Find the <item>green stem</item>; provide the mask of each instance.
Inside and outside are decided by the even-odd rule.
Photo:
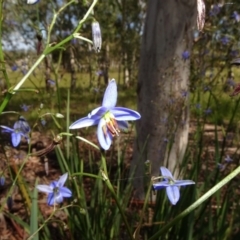
[[[0,115],[2,113],[10,100],[12,96],[12,94],[8,92],[7,93],[2,103],[1,102],[0,111]]]
[[[132,239],[133,239],[131,230],[124,213],[121,206],[120,201],[119,203],[118,198],[110,181],[109,180],[107,172],[107,168],[105,156],[101,155],[101,159],[102,165],[104,170],[101,170],[101,172],[103,179],[107,186],[110,191],[111,192],[114,199],[115,200],[121,215],[126,226],[128,234],[131,240]]]
[[[50,215],[43,223],[38,229],[36,232],[35,232],[30,236],[29,236],[27,240],[29,240],[33,239],[34,236],[48,223],[56,212],[66,209],[74,205],[71,204],[69,205],[68,205],[53,211],[52,212]]]
[[[41,62],[45,57],[45,54],[42,54],[38,59],[33,65],[31,68],[21,80],[13,89],[13,91],[12,89],[13,93],[19,89],[31,74],[33,71]]]
[[[80,173],[75,173],[70,176],[73,178],[76,176],[85,176],[98,179],[102,179],[102,177],[100,177],[97,175],[92,174],[88,173],[82,173],[78,172]]]
[[[25,165],[28,159],[28,155],[24,158],[23,162],[18,170],[11,186],[8,192],[5,200],[2,204],[0,208],[0,213],[2,212],[8,198],[11,196],[15,186],[16,186],[16,183],[18,180],[23,168]]]
[[[2,50],[2,45],[1,43],[0,45],[0,62],[2,66],[1,65],[1,69],[3,73],[4,78],[6,82],[7,88],[11,87],[10,86],[10,83],[6,69],[4,58],[3,49]],[[2,22],[4,18],[3,15],[3,4],[4,0],[0,0],[0,42],[2,43],[2,37],[3,35],[2,28],[3,30],[2,26]]]
[[[97,3],[98,1],[99,0],[94,0],[93,2],[84,16],[79,22],[78,26],[77,26],[72,35],[69,36],[59,43],[53,46],[48,48],[49,49],[45,49],[44,54],[46,55],[61,47],[66,43],[70,41],[73,37],[74,33],[77,33],[79,31],[83,24],[87,19],[93,10],[93,9]]]
[[[170,222],[167,224],[161,229],[151,237],[148,239],[151,240],[158,239],[160,235],[161,236],[163,234],[171,227],[177,222],[187,215],[199,206],[206,200],[215,193],[226,184],[240,173],[240,166],[239,166],[232,172],[221,181],[213,187],[206,193],[200,198],[186,209],[176,217]]]

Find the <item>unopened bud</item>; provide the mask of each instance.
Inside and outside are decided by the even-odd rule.
[[[100,52],[101,47],[102,43],[101,31],[100,26],[98,22],[93,22],[92,25],[92,34],[93,42],[93,46],[96,52]]]

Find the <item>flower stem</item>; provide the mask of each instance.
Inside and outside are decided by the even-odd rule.
[[[103,179],[107,186],[110,191],[111,192],[114,199],[115,200],[121,215],[126,226],[128,234],[131,240],[132,239],[133,239],[132,233],[130,227],[128,223],[125,215],[123,211],[120,203],[112,185],[110,181],[109,180],[107,172],[107,169],[106,160],[102,153],[101,158],[101,160],[103,168],[103,170],[101,170],[101,172]]]

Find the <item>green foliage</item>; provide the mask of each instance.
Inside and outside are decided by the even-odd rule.
[[[93,11],[94,1],[91,6],[84,1],[68,1],[56,2],[40,1],[38,5],[27,6],[25,1],[10,1],[0,2],[0,14],[4,8],[5,22],[1,22],[1,40],[12,45],[11,49],[0,47],[1,83],[3,98],[0,108],[2,114],[1,124],[12,126],[18,115],[23,114],[31,124],[33,133],[37,131],[51,136],[51,143],[34,155],[31,145],[23,144],[28,153],[23,159],[9,155],[9,147],[12,152],[17,151],[10,148],[9,141],[1,133],[1,148],[4,153],[4,164],[0,166],[1,176],[5,174],[8,183],[1,202],[1,212],[25,232],[29,239],[79,239],[134,239],[218,239],[239,239],[239,231],[240,213],[238,186],[239,160],[239,97],[229,97],[234,87],[228,82],[230,78],[236,82],[240,75],[238,67],[230,65],[231,59],[240,56],[232,53],[239,48],[239,22],[232,17],[234,11],[240,11],[237,1],[222,6],[220,12],[208,18],[204,31],[199,37],[191,54],[191,79],[190,92],[191,128],[188,147],[181,168],[181,178],[196,181],[196,187],[181,188],[181,196],[177,206],[171,206],[164,190],[157,192],[156,202],[150,202],[151,182],[148,168],[144,177],[147,181],[148,191],[144,202],[132,202],[133,191],[128,166],[131,158],[134,130],[124,133],[115,141],[110,151],[103,153],[99,148],[91,129],[81,130],[79,134],[70,132],[68,127],[73,120],[86,115],[101,103],[105,85],[95,77],[95,72],[105,63],[108,67],[110,60],[118,65],[109,69],[109,77],[117,79],[119,88],[119,105],[136,109],[136,94],[134,82],[137,74],[136,69],[138,64],[140,39],[142,32],[145,3],[133,1],[103,1],[98,3]],[[35,180],[26,180],[28,165],[36,155],[43,157],[40,182],[54,179],[61,173],[69,172],[67,186],[72,192],[72,198],[65,200],[63,204],[52,207],[46,206],[45,195],[37,194]],[[24,76],[20,70],[12,72],[11,67],[15,64],[20,65],[20,60],[26,57],[25,51],[16,51],[11,36],[18,29],[21,36],[33,45],[37,34],[43,35],[45,43],[40,56],[36,56],[35,50],[29,48],[28,69]],[[98,20],[102,28],[103,49],[98,56],[89,51],[89,42],[80,41],[75,45],[71,44],[74,32],[86,38],[91,38],[90,27],[92,19]],[[75,88],[70,91],[72,76],[69,49],[74,49],[76,64],[83,66],[76,73],[77,80]],[[55,80],[56,85],[50,86],[46,85],[46,57],[53,52],[53,60],[49,77]],[[12,213],[11,201],[15,202],[15,191],[20,195],[25,215]],[[126,88],[128,84],[122,76],[127,68],[131,73],[130,82],[133,86]],[[54,152],[54,165],[50,164],[49,152]],[[19,108],[24,104],[30,107],[26,113]],[[211,8],[212,1],[207,1],[207,15]],[[229,42],[224,44],[221,37],[229,37]],[[225,161],[227,154],[232,158],[232,162]],[[61,67],[62,60],[67,65],[66,69]],[[58,173],[48,172],[54,169]],[[43,119],[48,123],[42,124]]]

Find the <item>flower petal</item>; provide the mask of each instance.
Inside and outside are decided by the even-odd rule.
[[[39,191],[47,193],[53,193],[53,188],[51,186],[47,185],[37,185],[36,187]]]
[[[57,186],[58,187],[60,188],[61,186],[62,188],[65,183],[68,177],[68,173],[66,173],[64,174],[60,177],[58,181]]]
[[[195,182],[191,180],[175,180],[174,185],[177,186],[183,186],[188,185],[195,184]]]
[[[105,91],[103,99],[102,106],[107,108],[110,109],[116,106],[117,100],[117,85],[115,79],[112,79],[109,83]]]
[[[175,205],[178,201],[180,197],[180,192],[178,187],[176,186],[168,186],[166,189],[167,194],[168,198],[173,205]]]
[[[167,177],[167,180],[169,178],[174,179],[172,174],[168,169],[164,167],[160,167],[161,174],[163,177]]]
[[[13,128],[15,129],[13,130],[17,130],[20,131],[24,134],[28,133],[32,130],[31,129],[28,123],[24,117],[22,116],[20,116],[18,120],[19,121],[16,121]]]
[[[126,108],[122,107],[113,107],[115,108],[111,109],[111,112],[114,116],[117,121],[125,121],[136,120],[141,118],[140,114],[136,111]]]
[[[165,188],[169,186],[169,182],[167,180],[165,181],[161,181],[153,184],[154,191],[155,190],[159,190]]]
[[[15,147],[17,147],[19,144],[21,140],[21,133],[18,133],[12,132],[11,137],[12,145]]]
[[[11,133],[14,132],[14,129],[10,128],[6,126],[0,125],[0,127],[4,129],[3,132],[7,132]]]
[[[55,203],[59,203],[63,202],[63,197],[61,193],[58,193],[57,195],[56,193],[54,197]]]
[[[47,204],[51,206],[52,205],[54,205],[55,199],[54,193],[49,193],[47,199]]]
[[[108,109],[104,107],[100,106],[102,107],[99,107],[91,111],[92,112],[88,114],[88,116],[89,118],[100,119],[102,115],[108,111]]]
[[[67,198],[72,196],[72,194],[71,190],[67,189],[69,188],[64,187],[60,187],[59,190],[59,191],[62,195],[63,197],[67,197]]]
[[[126,121],[117,121],[117,122],[119,128],[124,130],[128,129],[128,122]]]
[[[98,140],[100,144],[103,149],[107,150],[109,149],[112,142],[112,137],[108,130],[106,130],[106,136],[103,131],[103,126],[107,127],[106,126],[106,123],[104,119],[101,119],[98,125],[98,126],[97,132]]]
[[[86,117],[82,118],[76,121],[69,126],[69,129],[76,129],[80,128],[87,127],[95,125],[97,125],[99,121],[99,119],[90,118]]]
[[[50,187],[53,189],[57,187],[58,187],[58,182],[56,181],[54,181],[50,183]]]

